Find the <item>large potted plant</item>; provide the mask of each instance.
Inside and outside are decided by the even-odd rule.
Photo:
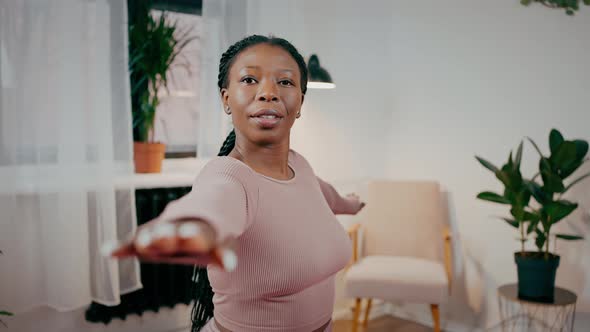
[[[502,219],[520,231],[521,250],[514,254],[517,269],[519,298],[543,302],[553,302],[556,271],[561,257],[550,250],[550,242],[558,239],[569,240],[583,239],[581,235],[561,234],[552,234],[552,227],[567,217],[578,207],[577,203],[563,199],[563,195],[575,185],[588,177],[590,173],[581,176],[567,184],[564,182],[587,160],[588,142],[584,140],[566,140],[558,130],[552,129],[549,136],[550,155],[545,156],[534,141],[528,138],[540,157],[539,164],[539,171],[530,179],[523,178],[520,169],[523,147],[521,142],[514,157],[511,150],[507,163],[499,168],[483,158],[475,157],[483,166],[493,172],[505,188],[502,194],[486,191],[479,193],[476,198],[509,206],[511,217]],[[525,244],[529,236],[534,236],[537,251],[525,251]]]
[[[151,1],[136,1],[130,13],[129,36],[129,64],[131,87],[135,170],[139,173],[149,173],[160,172],[165,150],[165,144],[154,141],[154,121],[162,92],[167,89],[169,78],[169,70],[174,66],[184,64],[177,61],[179,53],[196,37],[189,36],[191,29],[180,30],[175,22],[171,20],[164,11],[158,18],[151,11]]]

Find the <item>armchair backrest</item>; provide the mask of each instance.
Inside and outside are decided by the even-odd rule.
[[[368,183],[367,209],[363,223],[363,255],[384,255],[416,257],[438,261],[442,260],[443,254],[443,231],[447,216],[438,182],[428,181],[401,181],[379,180]]]

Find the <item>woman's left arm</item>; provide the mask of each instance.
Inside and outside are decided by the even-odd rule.
[[[365,205],[359,198],[356,194],[349,194],[345,197],[343,197],[336,191],[332,185],[326,182],[320,178],[316,177],[318,181],[323,194],[327,202],[331,209],[334,214],[345,214],[354,215],[358,213]]]

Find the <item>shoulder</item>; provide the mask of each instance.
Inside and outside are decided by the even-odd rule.
[[[289,152],[289,161],[294,167],[298,168],[300,167],[311,168],[311,166],[305,157],[299,153],[294,150],[290,149]]]
[[[205,164],[197,176],[196,181],[208,179],[224,178],[233,181],[238,182],[246,188],[251,188],[256,184],[254,175],[252,169],[250,168],[240,161],[234,158],[226,156],[219,157],[215,157]]]

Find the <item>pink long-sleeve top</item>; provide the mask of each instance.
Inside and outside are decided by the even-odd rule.
[[[345,266],[351,257],[351,244],[344,229],[336,218],[334,214],[356,214],[360,208],[359,200],[341,197],[331,185],[316,177],[308,162],[299,154],[290,149],[288,161],[295,175],[291,180],[278,180],[258,173],[242,162],[232,157],[217,157],[207,163],[197,177],[190,193],[178,200],[170,203],[160,217],[170,220],[187,217],[200,219],[208,223],[215,229],[218,241],[222,242],[230,238],[237,240],[238,265],[232,273],[213,265],[208,265],[208,276],[214,292],[214,316],[218,323],[231,331],[258,332],[263,331],[308,332],[317,329],[331,319],[334,304],[335,274]]]

